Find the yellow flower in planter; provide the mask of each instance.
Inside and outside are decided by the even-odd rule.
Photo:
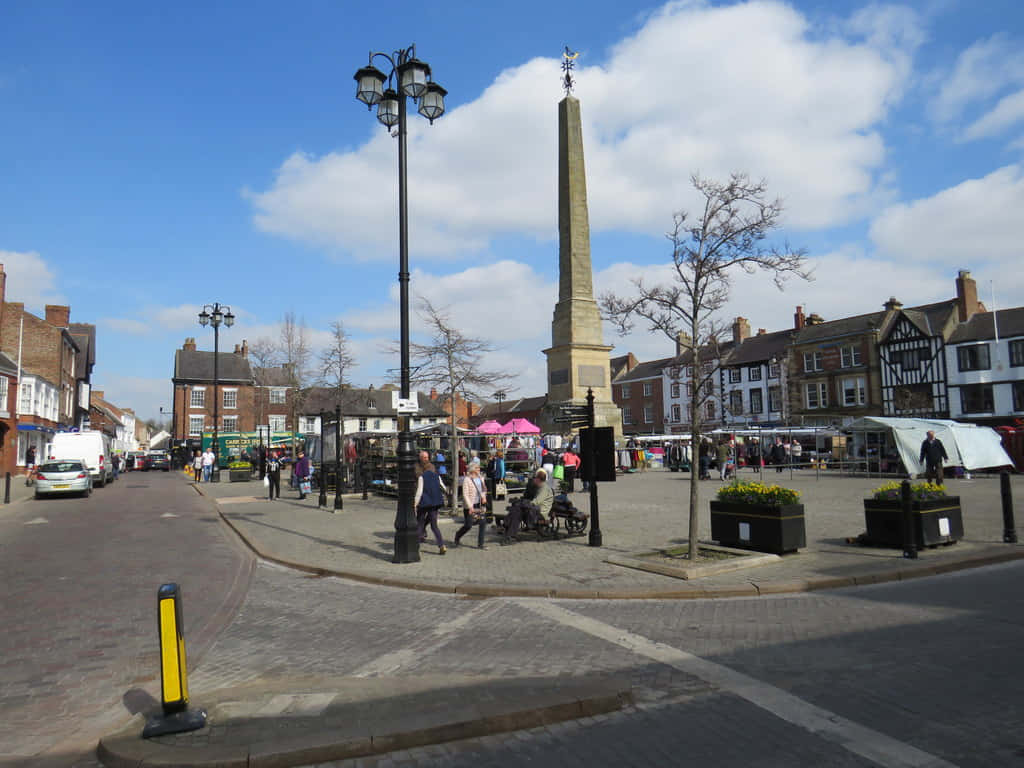
[[[716,497],[721,501],[728,501],[737,503],[782,505],[799,503],[800,495],[798,491],[776,485],[767,486],[759,482],[742,482],[737,480],[719,489]]]

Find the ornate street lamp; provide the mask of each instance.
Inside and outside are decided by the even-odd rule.
[[[431,122],[443,115],[446,91],[432,80],[429,65],[415,58],[415,45],[389,54],[371,51],[368,64],[356,72],[357,89],[356,98],[370,107],[377,106],[377,118],[389,130],[397,125],[399,186],[400,304],[400,349],[401,363],[400,396],[405,403],[410,399],[409,274],[406,152],[407,148],[406,103],[410,98],[419,103],[418,112]],[[397,453],[398,465],[398,498],[396,514],[393,563],[416,562],[420,560],[418,534],[413,505],[415,493],[415,454],[408,413],[400,413]],[[386,74],[372,65],[376,57],[385,60],[390,68]]]
[[[233,326],[235,318],[229,306],[218,303],[204,305],[198,316],[199,324],[204,327],[212,325],[215,336],[213,387],[213,401],[214,405],[213,418],[213,444],[214,462],[211,474],[211,482],[219,482],[219,403],[218,396],[219,374],[219,328],[222,323],[227,327]]]

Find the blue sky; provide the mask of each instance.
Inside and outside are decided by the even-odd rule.
[[[332,320],[340,319],[354,336],[356,384],[382,384],[395,362],[383,347],[397,335],[396,154],[394,142],[354,96],[353,74],[374,51],[414,44],[448,92],[448,113],[432,126],[417,117],[410,126],[410,202],[413,290],[446,307],[466,331],[499,344],[493,363],[518,372],[518,395],[541,393],[557,276],[555,136],[559,54],[566,43],[581,51],[577,77],[585,128],[595,284],[599,290],[627,285],[629,277],[662,275],[672,212],[692,204],[687,176],[744,170],[762,178],[787,202],[784,237],[810,250],[817,280],[777,291],[762,278],[738,278],[726,316],[745,315],[755,328],[782,329],[799,303],[827,318],[874,310],[891,294],[910,305],[949,297],[957,268],[971,268],[985,297],[993,287],[1000,307],[1024,304],[1018,225],[1024,199],[1024,12],[1018,2],[941,0],[894,5],[838,1],[651,4],[621,1],[578,3],[397,3],[385,13],[370,5],[332,2],[146,4],[53,2],[7,4],[0,27],[0,257],[9,273],[8,296],[39,312],[45,303],[70,303],[73,321],[95,322],[99,330],[95,383],[115,402],[150,416],[169,405],[173,351],[188,335],[212,349],[212,332],[193,320],[201,304],[221,300],[240,317],[222,345],[273,335],[286,310],[303,317],[318,344]],[[608,334],[606,341],[646,359],[670,354],[666,342],[644,333],[621,339]]]

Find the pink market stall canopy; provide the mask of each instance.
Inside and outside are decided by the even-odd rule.
[[[500,428],[500,434],[518,434],[522,435],[529,434],[539,435],[541,429],[528,420],[521,418],[514,418]]]
[[[485,434],[489,435],[494,434],[502,434],[502,425],[498,422],[494,420],[489,420],[482,423],[477,427],[476,431],[481,434]]]

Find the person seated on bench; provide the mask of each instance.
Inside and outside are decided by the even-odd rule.
[[[510,504],[508,513],[505,519],[505,534],[502,540],[502,545],[510,544],[515,540],[523,519],[527,520],[528,526],[533,527],[542,522],[546,523],[550,514],[554,497],[553,493],[547,482],[547,472],[543,469],[538,469],[534,477],[525,490],[523,496]]]

